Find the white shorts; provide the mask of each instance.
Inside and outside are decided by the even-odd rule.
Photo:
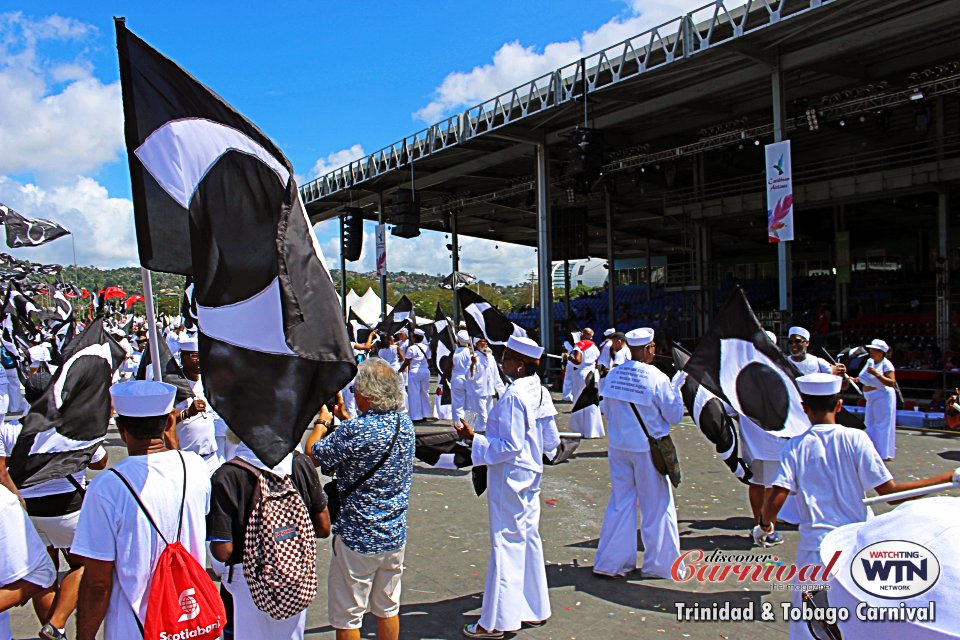
[[[80,513],[80,509],[76,511],[61,516],[43,517],[29,516],[45,546],[60,549],[71,549]]]
[[[771,488],[780,468],[780,462],[771,460],[754,459],[748,463],[753,476],[748,483],[755,485],[761,485],[767,488]]]
[[[328,574],[328,615],[330,625],[335,629],[360,629],[363,615],[368,611],[379,618],[398,616],[404,555],[404,548],[394,551],[377,554],[362,554],[350,549],[335,535],[332,546],[333,553]]]

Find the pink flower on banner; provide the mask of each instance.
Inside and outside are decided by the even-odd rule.
[[[768,212],[768,234],[772,241],[779,241],[778,235],[776,232],[786,226],[785,220],[792,211],[793,198],[791,193],[778,201],[773,210]]]

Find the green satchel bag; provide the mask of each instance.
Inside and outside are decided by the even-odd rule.
[[[676,489],[681,483],[682,477],[676,449],[669,434],[657,439],[651,437],[642,419],[639,411],[634,403],[629,403],[647,438],[650,447],[652,460],[655,468],[661,475],[668,476],[672,484]]]

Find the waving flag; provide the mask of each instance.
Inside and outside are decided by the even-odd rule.
[[[186,278],[184,289],[181,300],[181,315],[183,319],[184,328],[190,332],[195,331],[197,326],[197,307],[196,300],[194,296],[194,286],[191,276]]]
[[[467,288],[461,288],[458,293],[459,302],[463,311],[468,333],[473,338],[484,337],[490,345],[504,346],[511,335],[519,337],[527,337],[526,330],[511,321],[495,307],[478,294]]]
[[[777,347],[767,336],[752,310],[742,290],[738,287],[724,304],[709,330],[700,341],[683,370],[698,383],[732,406],[737,413],[748,417],[762,428],[780,437],[793,437],[809,430],[810,423],[802,409],[799,392],[794,381],[796,371]]]
[[[0,204],[0,217],[5,228],[7,245],[12,248],[32,246],[39,246],[70,233],[70,232],[55,222],[49,220],[26,217],[4,205]]]
[[[725,410],[722,401],[700,384],[692,377],[679,370],[675,375],[682,377],[683,381],[676,377],[674,379],[675,384],[680,384],[680,392],[685,406],[703,435],[715,446],[715,450],[730,470],[742,483],[748,483],[753,475],[746,462],[741,456],[739,448],[739,436],[731,418]],[[683,368],[689,359],[690,354],[678,346],[673,346],[674,362],[679,369]]]
[[[193,277],[205,393],[212,407],[265,464],[275,465],[293,449],[320,407],[355,376],[356,368],[333,284],[299,196],[291,164],[271,140],[222,99],[127,30],[122,18],[116,21],[127,147],[140,261],[145,268]]]
[[[101,317],[89,325],[86,330],[69,343],[63,355],[63,365],[58,368],[49,387],[21,420],[22,428],[8,462],[10,474],[19,487],[29,487],[51,479],[62,478],[85,468],[93,452],[105,437],[111,412],[109,389],[113,373],[125,358],[125,351],[106,333]]]
[[[416,327],[416,318],[412,302],[407,296],[403,295],[387,316],[377,327],[378,330],[390,335],[394,335],[403,329],[407,329],[411,330]]]

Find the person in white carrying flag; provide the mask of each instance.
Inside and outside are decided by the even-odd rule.
[[[603,381],[601,407],[608,420],[609,434],[608,456],[611,479],[611,494],[604,516],[593,571],[597,575],[609,577],[625,576],[637,568],[637,509],[639,505],[641,534],[644,548],[642,573],[663,578],[670,577],[671,566],[680,555],[679,535],[674,497],[668,479],[657,471],[653,464],[648,437],[659,438],[669,434],[670,427],[681,420],[684,409],[681,397],[667,376],[651,364],[655,355],[654,330],[641,328],[626,333],[632,359],[613,369]]]
[[[870,356],[855,381],[862,383],[866,409],[864,419],[867,434],[882,458],[886,461],[892,460],[895,456],[896,420],[896,380],[894,366],[886,356],[889,350],[887,343],[879,339],[875,339],[865,346]]]
[[[473,427],[482,431],[485,430],[488,416],[494,405],[494,396],[504,394],[505,386],[500,377],[496,362],[486,340],[481,337],[475,339],[475,350],[476,364],[471,366],[470,373],[467,378],[467,386],[466,409],[472,411],[477,414],[476,423]]]
[[[563,348],[564,354],[568,359],[566,360],[564,373],[561,400],[571,402],[573,401],[573,388],[576,366],[573,362],[569,360],[569,356],[575,348],[575,344],[580,340],[581,332],[577,330],[575,324],[572,323],[573,329],[564,336]]]
[[[224,461],[224,457],[218,449],[217,436],[226,437],[226,425],[213,410],[209,408],[204,394],[197,337],[184,337],[179,342],[183,372],[192,389],[194,398],[183,401],[176,406],[177,432],[181,450],[197,453],[207,463],[211,477]]]
[[[458,421],[462,419],[466,408],[467,392],[467,377],[471,375],[471,368],[476,363],[477,359],[468,346],[470,338],[466,330],[459,330],[455,336],[460,344],[452,356],[452,366],[450,382],[451,400],[451,413],[453,421]]]
[[[491,551],[485,584],[481,616],[478,623],[466,625],[462,631],[467,638],[503,639],[505,632],[518,630],[523,625],[540,625],[551,615],[542,544],[538,529],[540,516],[540,485],[543,468],[543,452],[557,449],[560,443],[553,420],[543,409],[543,390],[536,371],[544,350],[529,338],[510,336],[501,360],[504,373],[514,380],[489,415],[486,434],[475,434],[470,424],[454,423],[462,440],[472,441],[472,458],[475,465],[487,465]]]
[[[596,365],[600,352],[592,340],[593,332],[590,328],[585,328],[569,359],[576,366],[573,387],[573,398],[575,410],[581,396],[590,384],[597,385],[599,376],[597,372]],[[605,435],[601,412],[597,404],[590,404],[571,413],[569,428],[587,438],[600,438]]]
[[[800,371],[801,375],[806,375],[819,372],[843,376],[846,372],[846,367],[842,364],[833,365],[821,358],[807,352],[810,339],[810,332],[803,327],[793,326],[788,330],[788,360]]]
[[[405,362],[401,365],[400,373],[408,373],[407,392],[407,399],[410,417],[415,423],[422,421],[432,415],[429,387],[430,373],[428,365],[429,360],[432,356],[429,346],[424,342],[425,332],[420,329],[415,329],[410,343],[404,351]]]
[[[862,501],[866,492],[871,489],[882,495],[949,482],[960,482],[960,469],[924,479],[900,483],[896,482],[864,432],[836,424],[836,414],[843,404],[839,397],[843,378],[824,372],[798,377],[796,381],[807,417],[813,426],[809,431],[790,440],[784,451],[772,490],[764,503],[759,524],[753,530],[754,540],[759,544],[773,532],[779,512],[789,493],[798,497],[800,518],[797,566],[820,564],[820,545],[830,531],[847,524],[867,521],[873,514]],[[790,640],[813,639],[804,621],[791,621]],[[796,608],[801,602],[801,592],[794,589],[791,601]]]

